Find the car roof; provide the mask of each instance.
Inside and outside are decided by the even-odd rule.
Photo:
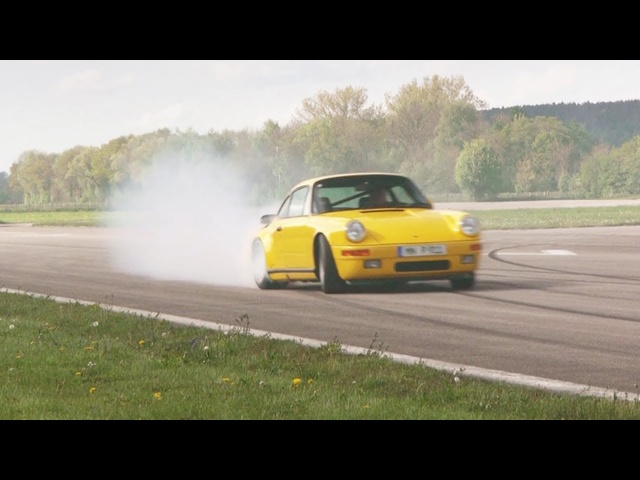
[[[328,179],[349,177],[366,176],[389,176],[406,178],[406,176],[401,174],[396,173],[384,172],[350,172],[352,173],[347,173],[326,175],[310,178],[300,182],[291,189],[294,190],[304,185],[312,185],[320,181]]]

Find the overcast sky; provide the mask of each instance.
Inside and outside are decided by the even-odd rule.
[[[371,104],[383,105],[385,94],[396,94],[402,85],[431,76],[462,76],[472,92],[492,108],[553,103],[605,102],[640,99],[640,61],[636,60],[39,60],[0,60],[0,171],[7,171],[23,152],[29,149],[58,154],[77,145],[100,146],[119,136],[146,133],[162,128],[183,130],[192,129],[201,134],[214,130],[260,129],[269,118],[283,125],[289,123],[306,98],[313,97],[322,90],[330,92],[350,86],[366,88]]]

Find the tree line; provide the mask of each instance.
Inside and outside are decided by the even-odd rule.
[[[305,99],[291,121],[283,126],[269,119],[259,130],[197,132],[163,129],[140,135],[127,135],[116,138],[101,146],[77,146],[60,153],[25,151],[12,165],[9,173],[0,172],[0,203],[33,206],[55,204],[96,204],[107,207],[115,194],[143,186],[147,169],[158,161],[175,168],[193,161],[208,162],[215,166],[233,166],[249,187],[249,198],[256,203],[278,200],[294,183],[311,176],[362,171],[385,171],[407,174],[430,196],[461,194],[476,200],[494,199],[503,194],[522,194],[534,192],[558,192],[577,198],[640,195],[640,136],[633,132],[624,132],[617,145],[605,141],[587,129],[588,125],[573,118],[566,122],[553,115],[529,115],[526,107],[488,110],[484,102],[475,95],[460,76],[444,77],[438,75],[406,83],[394,94],[387,94],[382,105],[371,104],[365,88],[351,86],[330,92],[320,91],[313,97]]]
[[[565,123],[575,122],[584,125],[588,133],[598,142],[618,147],[640,133],[640,100],[624,100],[626,101],[592,103],[586,102],[582,104],[570,103],[556,103],[484,110],[483,114],[484,118],[489,121],[506,111],[512,111],[516,108],[528,117],[545,116],[555,117]]]

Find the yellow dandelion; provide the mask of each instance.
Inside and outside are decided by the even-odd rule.
[[[81,376],[82,374],[82,372],[80,371],[76,371],[75,374],[77,376]]]
[[[222,380],[224,382],[228,382],[231,380],[227,377],[223,377]]]
[[[292,385],[295,387],[299,386],[302,381],[301,378],[297,378],[297,377],[292,380]]]
[[[91,394],[95,393],[96,389],[96,387],[92,387],[89,389],[89,393]]]
[[[138,343],[141,347],[142,346],[146,343],[145,342],[142,338],[141,341],[140,339]]]
[[[156,400],[161,400],[162,398],[162,396],[160,392],[155,392],[154,391],[153,396]]]
[[[307,380],[307,383],[310,385],[314,383],[314,380],[311,378]]]

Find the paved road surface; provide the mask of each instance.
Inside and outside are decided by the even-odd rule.
[[[640,381],[640,226],[485,232],[485,246],[476,289],[468,292],[452,292],[447,282],[411,283],[405,290],[357,289],[343,295],[324,295],[316,284],[297,285],[283,291],[262,291],[252,286],[229,286],[214,280],[162,280],[125,272],[113,266],[111,245],[115,237],[128,234],[119,230],[90,227],[58,228],[7,226],[0,228],[0,287],[157,313],[179,321],[236,326],[239,318],[247,318],[251,329],[323,343],[338,341],[343,345],[361,349],[378,348],[403,361],[421,361],[426,365],[448,370],[461,369],[469,374],[568,391],[573,388],[597,394],[624,393],[625,398],[636,398]]]

